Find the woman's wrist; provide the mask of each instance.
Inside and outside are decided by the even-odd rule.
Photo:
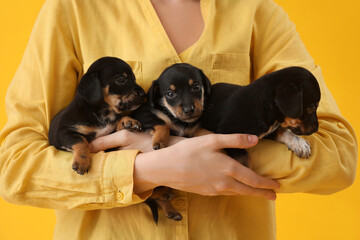
[[[135,161],[133,178],[134,180],[134,192],[135,194],[139,194],[147,191],[153,189],[158,186],[154,181],[155,180],[154,175],[155,175],[154,170],[154,166],[156,166],[156,158],[155,160],[153,156],[155,154],[144,153],[140,153],[136,156]]]
[[[168,170],[163,168],[165,167],[162,160],[164,155],[164,149],[148,152],[144,153],[140,153],[136,156],[134,170],[134,193],[139,194],[155,188],[155,187],[163,185],[164,183],[160,177],[164,177],[164,171],[168,172]],[[180,141],[184,140],[184,137],[170,136],[168,144],[170,146],[180,142]]]

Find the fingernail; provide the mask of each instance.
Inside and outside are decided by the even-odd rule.
[[[270,200],[275,201],[277,197],[276,193],[275,195],[272,196]]]
[[[256,143],[258,141],[258,137],[254,135],[248,135],[248,139],[249,143]]]

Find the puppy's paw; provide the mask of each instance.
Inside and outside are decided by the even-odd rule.
[[[311,147],[308,141],[300,137],[297,136],[293,139],[287,144],[288,148],[292,150],[299,158],[309,158],[311,155]]]
[[[117,128],[118,131],[124,129],[131,131],[134,131],[138,132],[142,131],[142,126],[140,122],[130,117],[126,117],[128,116],[124,117],[120,120],[120,121]]]
[[[172,205],[170,201],[166,200],[161,200],[157,199],[159,200],[155,200],[157,204],[163,211],[168,219],[171,219],[175,221],[179,221],[182,220],[182,216]]]
[[[165,213],[166,215],[169,219],[173,219],[175,221],[180,221],[182,220],[182,216],[179,212],[175,211],[170,211]]]
[[[83,156],[75,157],[72,165],[72,169],[77,173],[81,175],[83,175],[89,171],[91,163],[91,159],[90,156],[82,155]]]
[[[163,142],[154,142],[153,144],[153,148],[154,150],[158,150],[166,147],[167,145]]]

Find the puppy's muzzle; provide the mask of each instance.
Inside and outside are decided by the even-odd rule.
[[[187,116],[191,116],[194,112],[195,110],[195,106],[191,105],[192,106],[183,106],[182,109],[183,113]]]
[[[122,98],[117,107],[120,111],[130,110],[134,110],[144,103],[146,98],[146,94],[142,88],[140,87],[136,87],[132,92],[131,94],[123,98]]]

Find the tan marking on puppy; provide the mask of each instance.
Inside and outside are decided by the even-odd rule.
[[[152,139],[153,144],[153,148],[156,150],[161,149],[166,147],[168,143],[168,139],[170,134],[170,128],[166,124],[164,125],[158,125],[154,126],[154,133]]]
[[[171,126],[173,124],[171,120],[166,114],[161,111],[154,109],[152,111],[158,118],[162,120],[169,126]]]
[[[177,90],[176,89],[175,85],[170,85],[170,89],[173,91]]]
[[[120,102],[118,103],[133,103],[136,101],[134,100],[138,98],[138,93],[135,91],[131,91],[133,92],[129,95],[121,96],[120,98]],[[127,109],[128,111],[132,111],[136,109],[141,105],[139,104],[135,105],[134,103],[131,109]]]
[[[114,111],[119,114],[121,113],[117,107],[121,100],[119,96],[117,95],[109,95],[109,86],[106,86],[103,90],[104,101],[108,104],[109,110],[110,111]]]
[[[161,100],[162,105],[175,117],[177,118],[177,115],[175,110],[172,106],[167,103],[169,102],[167,102],[165,97],[164,96]]]
[[[194,80],[190,79],[189,80],[189,84],[190,88],[194,83]]]
[[[190,128],[191,127],[184,128],[186,129],[180,129],[183,130],[176,135],[180,136],[189,137],[194,137],[196,132],[200,127],[200,123],[194,126]]]
[[[189,127],[184,129],[179,126],[175,125],[167,115],[162,112],[157,110],[153,110],[153,112],[159,119],[163,120],[166,124],[172,131],[176,133],[177,136],[180,136],[193,137],[195,133],[200,127],[200,123],[196,125],[191,128]],[[153,135],[151,132],[149,133]]]
[[[283,123],[281,123],[281,126],[285,128],[290,127],[299,127],[301,125],[302,121],[299,119],[295,119],[287,117],[286,116]]]
[[[88,172],[90,168],[91,162],[90,152],[89,145],[87,141],[83,136],[82,138],[83,142],[78,143],[74,145],[73,146],[74,157],[72,166],[73,170],[82,175]]]
[[[260,135],[259,138],[260,139],[261,139],[266,136],[270,134],[276,130],[280,127],[280,124],[277,120],[268,130],[267,132]]]
[[[168,104],[165,97],[164,96],[161,100],[162,105],[176,118],[177,118],[182,121],[189,123],[197,121],[200,117],[203,111],[203,96],[201,100],[196,100],[194,101],[194,105],[195,109],[193,114],[191,116],[187,116],[183,111],[181,106],[172,106]]]
[[[174,208],[170,202],[171,201],[163,200],[156,200],[156,202],[158,205],[169,219],[174,219],[172,220],[178,221],[182,220],[182,217],[180,213]]]
[[[87,135],[95,132],[97,138],[98,137],[99,137],[107,135],[114,131],[115,127],[115,124],[109,124],[103,127],[94,127],[83,125],[78,125],[74,126],[75,131],[76,131],[84,135]]]
[[[203,128],[197,128],[199,129],[195,129],[197,130],[195,131],[193,136],[195,137],[202,136],[214,133],[210,131]]]
[[[84,125],[77,125],[74,127],[76,131],[84,135],[91,134],[89,133],[96,132],[97,128]]]
[[[126,78],[128,77],[127,73],[125,71],[123,74],[122,72],[122,76]]]
[[[203,111],[203,99],[198,99],[194,101],[194,106],[195,108],[193,116],[195,116],[199,115],[199,118]]]
[[[292,127],[295,128],[299,128],[300,130],[300,132],[305,132],[305,127],[302,121],[303,120],[297,119],[295,119],[286,117],[283,123],[281,123],[281,127],[286,128]]]

